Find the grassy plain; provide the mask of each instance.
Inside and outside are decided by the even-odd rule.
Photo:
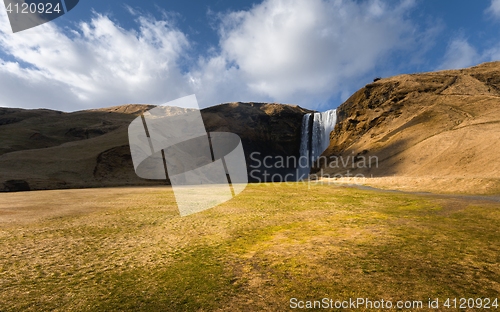
[[[362,190],[336,186],[295,184],[253,184],[233,200],[212,209],[186,217],[179,217],[171,188],[120,188],[46,191],[0,194],[0,311],[95,311],[99,310],[128,311],[287,311],[291,297],[304,300],[364,298],[391,300],[422,300],[426,303],[428,298],[500,297],[500,203],[479,198],[444,196],[429,196]]]

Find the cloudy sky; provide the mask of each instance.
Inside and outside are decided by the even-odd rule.
[[[264,101],[295,104],[322,111],[337,107],[354,92],[377,76],[385,77],[400,74],[466,67],[489,61],[500,60],[500,1],[407,0],[395,1],[373,0],[362,1],[336,0],[194,1],[126,0],[122,1],[80,0],[79,4],[67,14],[41,26],[13,34],[5,10],[0,9],[0,107],[47,108],[70,111],[132,103],[160,104],[195,93],[201,107],[235,101]]]

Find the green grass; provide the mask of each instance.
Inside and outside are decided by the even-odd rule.
[[[79,201],[72,204],[69,191],[38,192],[26,193],[19,200],[36,205],[36,209],[49,210],[59,201],[75,208],[69,213],[58,215],[48,214],[31,221],[17,220],[0,224],[0,311],[44,311],[48,310],[117,311],[209,311],[216,310],[233,311],[288,310],[290,297],[311,300],[327,297],[332,299],[365,298],[392,300],[424,300],[428,298],[467,297],[500,297],[500,205],[494,203],[359,190],[333,186],[297,184],[250,184],[243,193],[231,201],[212,209],[182,218],[178,216],[171,189],[127,189],[93,190],[93,210]],[[1,194],[12,203],[13,194]]]

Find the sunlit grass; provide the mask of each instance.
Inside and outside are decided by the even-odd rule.
[[[183,218],[179,217],[171,190],[158,188],[108,189],[1,194],[0,212],[8,210],[8,206],[29,207],[25,219],[12,217],[16,210],[0,217],[0,268],[0,310],[40,311],[45,310],[139,310],[164,311],[223,310],[232,311],[287,310],[291,297],[306,299],[364,297],[389,300],[458,297],[500,297],[500,205],[493,203],[376,192],[322,185],[295,184],[252,184],[238,197],[218,207]]]

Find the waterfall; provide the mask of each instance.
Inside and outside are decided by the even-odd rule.
[[[301,135],[300,156],[306,156],[306,158],[309,151],[309,141],[310,133],[309,135],[310,121],[310,117],[311,115],[312,114],[308,113],[303,116],[302,122]]]
[[[301,180],[307,177],[309,173],[310,169],[310,159],[309,157],[310,153],[309,148],[310,150],[310,127],[311,113],[308,113],[303,116],[302,122],[300,152],[300,156],[298,164],[297,180]]]
[[[310,169],[310,164],[315,160],[328,148],[330,141],[330,134],[333,130],[335,126],[337,117],[336,116],[336,109],[320,113],[315,113],[311,118],[311,114],[304,114],[302,122],[301,142],[300,149],[300,161],[299,180],[307,177]],[[311,124],[311,120],[312,118],[312,126]]]
[[[336,110],[329,110],[322,113],[314,113],[313,129],[311,141],[311,157],[313,161],[317,159],[321,154],[324,151],[328,148],[330,141],[330,134],[333,130],[335,126],[336,122]]]

